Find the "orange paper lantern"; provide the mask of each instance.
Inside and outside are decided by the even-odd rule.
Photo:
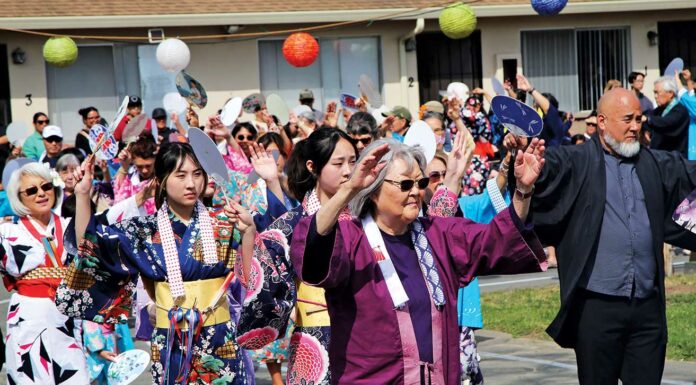
[[[285,41],[283,45],[283,54],[288,63],[296,67],[305,67],[311,65],[317,59],[319,52],[319,45],[316,39],[308,33],[302,32],[298,32],[290,35]]]

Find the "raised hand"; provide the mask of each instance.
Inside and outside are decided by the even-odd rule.
[[[528,143],[528,138],[520,136],[516,136],[512,133],[508,133],[504,138],[503,142],[503,146],[509,151],[514,151],[519,149],[524,150]]]
[[[545,152],[544,140],[539,140],[538,138],[534,138],[531,143],[524,152],[518,148],[514,166],[514,172],[517,182],[518,189],[524,192],[532,191],[533,186],[540,174],[545,162],[543,157]]]
[[[254,142],[250,145],[251,161],[252,165],[255,171],[259,176],[261,178],[268,182],[270,180],[277,180],[279,176],[278,167],[271,153],[264,149],[263,145]]]
[[[526,92],[527,92],[533,89],[532,85],[531,84],[525,76],[521,74],[517,74],[516,79],[517,77],[517,83],[518,89],[522,90]]]
[[[389,150],[389,145],[386,143],[371,150],[368,154],[364,156],[356,166],[354,171],[348,183],[352,190],[358,191],[368,187],[376,180],[378,174],[386,165],[386,163],[380,163],[381,159]]]
[[[448,157],[446,173],[445,178],[443,182],[448,189],[456,194],[458,194],[461,187],[461,180],[469,167],[475,147],[473,140],[468,141],[470,135],[467,131],[463,131],[455,136],[455,138],[452,149]]]
[[[91,155],[86,158],[81,167],[76,168],[73,173],[75,180],[79,182],[74,186],[74,193],[77,195],[87,196],[91,193],[94,169],[95,156]]]
[[[240,233],[244,234],[250,231],[255,231],[255,225],[252,217],[248,210],[241,205],[237,202],[233,200],[229,200],[227,204],[224,207],[224,211],[227,217],[228,217],[228,221],[240,231]]]
[[[118,157],[121,168],[126,172],[128,172],[128,168],[129,169],[132,162],[132,158],[130,152],[128,148],[124,148],[119,152]]]

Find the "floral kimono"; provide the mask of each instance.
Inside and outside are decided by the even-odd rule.
[[[234,385],[248,384],[243,360],[236,342],[236,325],[231,316],[228,302],[215,296],[228,282],[236,257],[234,249],[238,245],[232,238],[232,227],[224,216],[208,210],[199,202],[188,225],[176,219],[165,206],[155,215],[131,218],[109,226],[99,225],[91,219],[74,261],[70,266],[56,296],[57,307],[64,314],[100,323],[117,323],[130,313],[131,301],[138,277],[142,277],[157,305],[157,323],[151,339],[153,385],[189,384]],[[169,271],[171,258],[177,258],[180,271]],[[66,237],[66,243],[74,247],[74,227]],[[172,227],[168,230],[161,225],[162,217],[168,217]],[[208,215],[213,235],[206,234],[208,219],[202,215]],[[214,239],[214,245],[205,242],[207,236]],[[209,260],[210,247],[213,247],[213,261]],[[173,295],[180,289],[184,295]],[[174,241],[168,244],[173,234]]]
[[[258,235],[255,250],[251,277],[249,279],[247,295],[240,323],[239,343],[250,349],[258,349],[284,336],[289,317],[296,302],[297,321],[290,340],[287,384],[330,384],[328,354],[328,348],[330,337],[330,324],[323,289],[308,286],[299,282],[290,262],[289,251],[294,229],[301,219],[318,211],[320,204],[315,190],[309,193],[301,205],[291,210],[270,225],[266,231]],[[340,216],[342,220],[349,219],[350,215],[346,212]]]
[[[82,350],[81,321],[60,313],[53,302],[56,290],[65,272],[64,264],[68,255],[63,245],[63,231],[68,225],[67,221],[54,213],[46,229],[29,217],[21,218],[18,223],[5,223],[0,226],[0,268],[7,291],[16,291],[11,297],[7,314],[6,361],[8,384],[81,385],[90,383],[85,357]]]

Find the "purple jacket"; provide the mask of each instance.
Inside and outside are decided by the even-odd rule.
[[[404,365],[404,357],[398,322],[387,287],[359,220],[339,222],[333,231],[325,236],[317,235],[315,220],[313,215],[302,220],[295,229],[291,250],[291,256],[296,271],[302,280],[309,284],[325,288],[331,323],[330,367],[333,384],[404,384],[404,371],[414,369]],[[463,218],[422,218],[421,222],[436,259],[436,264],[447,302],[442,312],[442,325],[437,326],[441,333],[433,333],[434,338],[441,338],[443,370],[447,385],[460,384],[459,365],[459,334],[457,320],[457,293],[459,288],[465,285],[478,275],[493,274],[509,274],[541,271],[545,265],[545,253],[530,226],[524,226],[511,207],[502,212],[488,225],[478,224]]]

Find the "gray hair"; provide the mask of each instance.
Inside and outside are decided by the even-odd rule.
[[[22,178],[27,175],[36,176],[41,178],[48,182],[53,182],[53,176],[49,168],[44,164],[36,162],[25,164],[25,165],[12,173],[7,186],[5,186],[7,193],[7,197],[11,207],[17,216],[21,217],[25,217],[32,214],[28,208],[21,202],[20,195],[20,187]],[[54,186],[54,190],[55,200],[52,209],[55,209],[61,205],[63,193],[62,187]]]
[[[653,83],[656,85],[660,83],[661,83],[664,91],[671,92],[675,94],[676,96],[677,92],[677,86],[673,77],[665,76],[659,78]]]
[[[80,167],[80,162],[76,155],[68,153],[62,156],[58,159],[56,163],[55,170],[59,172],[67,169],[72,166],[73,167]]]
[[[386,163],[386,165],[378,174],[376,180],[369,186],[358,193],[351,201],[349,205],[352,216],[363,217],[374,209],[374,204],[372,200],[373,195],[380,189],[386,177],[396,158],[406,163],[408,168],[407,172],[411,172],[414,167],[419,167],[424,176],[427,163],[423,152],[419,146],[408,146],[394,139],[382,139],[372,143],[363,150],[358,163],[375,148],[385,144],[389,144],[389,151],[381,158],[381,163]]]

